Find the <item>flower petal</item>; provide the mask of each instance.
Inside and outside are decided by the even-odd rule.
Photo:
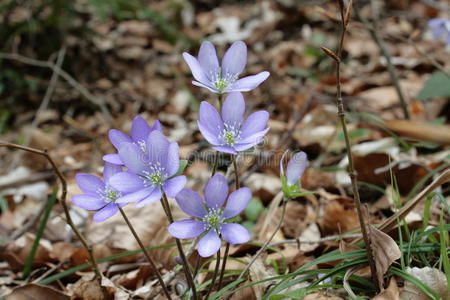
[[[153,165],[159,163],[164,169],[166,166],[166,162],[167,154],[170,143],[166,137],[164,136],[162,132],[155,130],[149,134],[147,144],[149,159],[149,163]]]
[[[228,146],[219,146],[217,147],[213,147],[213,149],[220,152],[232,154],[236,155],[237,153],[232,147]]]
[[[202,83],[207,83],[208,79],[198,60],[196,58],[186,52],[182,54],[185,61],[188,65],[191,71],[194,78],[198,81]]]
[[[224,239],[233,245],[247,243],[250,239],[250,235],[247,229],[241,225],[236,223],[226,223],[221,225],[221,233]]]
[[[106,162],[103,169],[103,175],[104,181],[108,184],[111,177],[118,173],[122,172],[122,167],[118,165]]]
[[[247,48],[245,43],[241,41],[236,41],[238,42],[234,42],[226,52],[222,60],[222,77],[227,77],[227,75],[237,76],[242,72],[246,65],[247,59]]]
[[[140,174],[146,169],[147,165],[146,163],[148,159],[146,156],[136,144],[132,143],[123,143],[118,151],[120,157],[124,164],[128,169],[130,171],[136,174]]]
[[[129,143],[133,142],[129,136],[124,133],[120,131],[115,129],[110,129],[108,135],[109,135],[109,139],[110,141],[117,150],[119,149],[122,143]]]
[[[196,220],[185,219],[187,220],[176,221],[169,225],[168,230],[170,234],[176,238],[184,239],[193,238],[194,238],[201,234],[204,230],[204,223]]]
[[[294,155],[289,162],[288,162],[286,175],[287,181],[289,185],[293,185],[298,182],[300,178],[308,164],[307,155],[303,152],[299,152]]]
[[[240,152],[245,151],[253,147],[257,144],[260,142],[258,142],[258,143],[254,144],[256,143],[244,143],[246,144],[239,143],[234,145],[233,147],[236,152]]]
[[[124,203],[137,202],[142,200],[148,197],[148,196],[156,189],[152,187],[148,187],[129,194],[127,194],[121,197],[116,200],[116,203]]]
[[[118,205],[114,204],[115,203],[110,203],[102,209],[98,211],[98,212],[94,214],[93,219],[96,222],[100,222],[104,221],[109,218],[116,214],[119,209],[118,210]]]
[[[219,237],[215,231],[211,230],[204,236],[199,240],[198,247],[198,251],[200,256],[204,257],[208,257],[214,255],[219,250],[221,245],[221,241]]]
[[[120,158],[119,154],[107,154],[103,156],[103,160],[106,162],[118,165],[123,165],[123,163],[121,159]]]
[[[226,179],[223,175],[219,174],[215,174],[212,178],[210,178],[205,188],[204,195],[205,195],[206,205],[210,208],[221,208],[225,202],[228,195],[228,184]]]
[[[162,132],[162,126],[159,120],[155,120],[155,123],[154,121],[153,125],[150,130],[152,131],[157,130]]]
[[[217,56],[216,51],[214,46],[211,42],[207,41],[205,41],[201,44],[198,56],[198,61],[203,71],[210,81],[215,73],[219,70],[219,65]]]
[[[150,127],[146,121],[142,117],[138,116],[133,119],[131,129],[131,135],[132,139],[134,142],[141,141],[146,141],[149,134],[151,130]]]
[[[174,142],[171,142],[168,148],[167,155],[167,156],[164,163],[166,167],[167,174],[169,177],[175,175],[179,169],[180,165],[179,151],[179,147],[178,143]]]
[[[99,197],[95,197],[91,195],[83,194],[79,194],[81,195],[76,195],[71,198],[72,202],[79,207],[80,207],[87,210],[97,210],[103,207],[108,204]]]
[[[267,128],[263,130],[255,133],[244,138],[241,138],[238,142],[241,144],[252,144],[252,146],[259,144],[263,139],[265,135],[266,135],[270,128]]]
[[[183,189],[186,184],[186,176],[182,175],[181,176],[177,176],[168,180],[166,180],[162,187],[164,191],[167,195],[168,197],[173,198]]]
[[[137,191],[145,188],[144,181],[142,178],[135,174],[128,172],[120,172],[111,177],[108,182],[112,187],[119,191],[123,193],[128,193],[135,192]]]
[[[182,189],[175,198],[181,210],[190,216],[199,218],[203,218],[206,214],[206,210],[205,210],[201,196],[196,192],[191,189]]]
[[[199,123],[199,128],[202,134],[210,143],[214,145],[218,145],[217,141],[221,141],[218,138],[223,131],[223,122],[218,112],[215,107],[214,107],[206,101],[202,101],[200,105],[199,114],[199,118],[198,125]]]
[[[219,93],[221,92],[217,89],[213,87],[211,87],[206,84],[201,83],[197,81],[192,81],[192,84],[197,86],[205,88],[214,93]],[[209,81],[208,84],[211,84],[212,85]]]
[[[289,152],[288,148],[282,155],[281,159],[280,160],[280,176],[284,176],[284,159],[288,152]]]
[[[84,193],[89,194],[97,195],[97,194],[99,190],[103,191],[105,187],[104,181],[98,177],[94,175],[83,173],[78,173],[75,178],[77,183],[79,187]]]
[[[242,211],[243,211],[250,201],[252,196],[250,188],[244,187],[237,190],[230,194],[227,201],[224,212],[223,211],[222,217],[226,219],[231,218],[236,216]]]
[[[228,95],[225,100],[222,107],[222,116],[223,122],[229,126],[238,127],[238,129],[243,120],[245,109],[245,103],[244,98],[242,94],[238,92],[233,92]]]
[[[155,188],[151,194],[147,197],[140,201],[136,203],[135,207],[138,208],[140,208],[148,204],[150,204],[155,202],[161,199],[162,195],[160,188]]]
[[[257,87],[270,76],[270,72],[264,71],[255,75],[247,76],[240,79],[235,82],[225,90],[228,92],[233,92],[231,91],[240,92],[245,92],[250,91],[256,88]]]
[[[269,117],[269,113],[266,111],[258,111],[249,115],[248,117],[241,128],[241,140],[242,140],[258,132],[262,131],[266,128]]]

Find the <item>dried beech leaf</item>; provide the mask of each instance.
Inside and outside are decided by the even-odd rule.
[[[28,284],[14,289],[12,293],[6,297],[6,300],[30,300],[41,299],[62,300],[69,300],[70,297],[55,289],[46,286],[35,284]]]
[[[446,275],[441,271],[439,269],[427,267],[421,268],[413,267],[415,268],[407,268],[406,272],[415,277],[435,291],[437,295],[439,295],[441,300],[442,299],[446,300],[450,299],[450,292],[447,285]],[[406,281],[404,288],[400,294],[400,299],[419,300],[432,300],[421,289],[408,281]]]
[[[377,274],[378,281],[380,285],[380,289],[382,289],[383,276],[387,271],[389,267],[393,262],[401,257],[401,252],[398,246],[394,240],[388,235],[370,225],[369,237],[371,242],[371,246],[374,256],[376,266]]]
[[[391,277],[390,282],[388,288],[381,292],[379,294],[372,298],[372,300],[400,300],[399,293],[399,291],[395,277]]]

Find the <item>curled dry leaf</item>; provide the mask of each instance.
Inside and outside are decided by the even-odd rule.
[[[259,281],[276,275],[274,271],[270,268],[266,267],[264,263],[263,259],[260,255],[255,261],[250,268],[249,271],[250,278],[252,279],[252,282],[257,282]],[[270,280],[269,282],[265,282],[261,284],[255,285],[252,288],[256,297],[256,299],[261,299],[265,292],[267,287],[271,284]]]
[[[407,268],[406,272],[415,277],[423,283],[430,287],[442,299],[446,300],[450,299],[450,293],[449,289],[447,285],[446,275],[441,271],[439,269],[427,267],[421,268],[413,267],[415,268]],[[404,288],[400,294],[400,299],[419,300],[431,300],[421,289],[408,281],[406,281]]]
[[[399,291],[395,277],[391,277],[390,282],[388,288],[381,292],[379,294],[372,298],[372,300],[400,300],[399,295]]]
[[[331,234],[338,234],[339,232],[338,228],[341,228],[342,232],[346,232],[359,226],[358,218],[354,209],[351,204],[353,199],[340,197],[327,203],[324,209],[324,214],[319,221],[319,225],[324,236]]]
[[[370,225],[369,235],[371,246],[374,256],[376,267],[378,282],[380,286],[380,290],[383,290],[383,276],[387,271],[389,267],[393,262],[401,257],[401,252],[398,246],[394,240],[390,236]]]
[[[6,300],[30,300],[41,299],[62,300],[69,300],[70,297],[59,291],[50,287],[36,284],[28,284],[14,289],[12,293],[6,297]]]

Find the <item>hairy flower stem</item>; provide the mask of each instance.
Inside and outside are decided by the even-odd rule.
[[[211,177],[215,175],[218,166],[219,156],[219,151],[216,151],[214,159],[214,163]],[[219,112],[221,111],[223,100],[223,94],[219,94],[218,100],[219,106]]]
[[[103,295],[105,299],[109,299],[108,293],[107,293],[105,288],[101,284],[102,276],[94,256],[92,247],[73,222],[71,217],[66,203],[67,189],[67,183],[64,177],[54,161],[47,151],[15,144],[0,142],[0,147],[5,147],[9,148],[22,150],[28,152],[40,155],[46,158],[51,165],[56,175],[59,179],[61,183],[62,189],[62,193],[59,202],[62,205],[66,219],[67,224],[69,225],[87,252],[89,257],[89,262],[94,271],[95,277],[98,283],[101,288]]]
[[[350,140],[348,134],[343,103],[341,88],[340,69],[342,52],[345,34],[347,29],[347,26],[345,20],[345,14],[343,5],[340,5],[341,23],[341,33],[340,40],[337,51],[337,59],[334,60],[336,64],[336,80],[337,96],[336,103],[338,110],[338,114],[344,135],[348,160],[348,172],[351,179],[354,198],[356,208],[364,241],[373,280],[376,286],[378,286],[378,282],[376,274],[376,267],[372,251],[370,247],[370,242],[365,222],[362,211],[360,198],[357,181],[357,175],[353,163],[353,156],[352,156]]]
[[[216,281],[219,269],[221,258],[220,253],[220,249],[217,253],[216,263],[214,272],[212,278],[211,284],[209,286],[207,293],[204,298],[204,299],[208,299],[209,296],[212,291]],[[217,289],[220,289],[220,285],[219,288]]]
[[[147,260],[151,266],[153,270],[154,270],[160,284],[167,298],[167,299],[171,300],[172,299],[166,286],[160,272],[159,271],[150,255],[136,232],[130,221],[126,215],[123,209],[119,206],[119,210],[124,219],[133,235],[135,239],[138,243],[144,254]]]
[[[218,290],[222,289],[221,288],[222,283],[225,271],[226,265],[227,260],[230,246],[230,244],[228,241],[226,244],[222,266],[220,274],[219,282],[218,286]],[[235,177],[235,190],[238,190],[240,187],[239,177],[239,173],[237,167],[237,163],[236,159],[237,155],[233,155],[232,158],[233,165]]]
[[[238,282],[245,274],[256,260],[267,248],[275,236],[276,234],[280,229],[284,221],[288,199],[283,198],[282,211],[281,217],[279,222],[275,230],[269,238],[264,244],[258,251],[249,263],[241,273],[237,279]]]
[[[186,279],[191,289],[192,289],[193,299],[196,300],[198,299],[195,283],[192,276],[188,262],[181,243],[179,239],[177,237],[176,240],[176,244],[181,258],[183,263],[183,267],[185,274]],[[162,199],[161,202],[166,213],[170,224],[174,222],[173,216],[170,208],[167,196],[163,191],[162,195]]]

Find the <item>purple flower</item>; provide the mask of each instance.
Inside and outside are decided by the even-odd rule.
[[[113,176],[110,181],[112,186],[121,192],[127,194],[116,202],[121,203],[138,202],[136,206],[140,207],[157,201],[161,198],[163,190],[170,197],[175,197],[182,189],[186,183],[186,176],[175,176],[180,166],[179,151],[179,147],[176,142],[170,143],[166,137],[158,130],[154,130],[148,136],[145,143],[141,145],[125,142],[120,144],[119,153],[120,158],[128,169],[126,172],[122,172]]]
[[[224,175],[217,174],[208,181],[204,192],[206,205],[198,193],[190,189],[183,189],[175,198],[181,209],[187,214],[198,220],[186,219],[181,221],[177,221],[171,224],[168,229],[170,234],[176,238],[185,239],[194,238],[202,234],[198,244],[198,249],[200,256],[205,257],[211,256],[219,251],[221,244],[220,235],[231,244],[241,244],[249,241],[250,237],[249,232],[242,226],[236,223],[230,223],[229,219],[238,215],[247,205],[251,198],[251,192],[249,188],[241,188],[233,192],[228,197],[228,185]]]
[[[151,128],[146,121],[142,117],[138,116],[133,119],[131,129],[131,137],[124,133],[120,131],[112,128],[109,132],[109,138],[114,147],[119,150],[122,143],[133,143],[137,145],[141,149],[143,154],[146,153],[146,143],[148,136],[152,131],[157,130],[162,132],[162,128],[160,122],[156,120]],[[123,162],[118,154],[108,154],[103,156],[103,160],[110,163],[119,165],[123,165]]]
[[[269,77],[270,73],[266,71],[261,72],[256,75],[244,77],[238,80],[238,77],[246,66],[247,56],[247,48],[245,43],[241,41],[235,42],[231,46],[226,52],[222,60],[220,67],[215,49],[212,43],[205,41],[201,45],[197,59],[185,52],[183,56],[190,69],[195,79],[192,83],[195,85],[206,88],[215,93],[221,94],[235,91],[239,91],[243,92],[253,90]]]
[[[432,31],[433,37],[437,39],[443,36],[445,36],[447,45],[450,45],[450,19],[442,18],[436,18],[429,21],[428,22],[428,26],[431,30]]]
[[[284,193],[287,198],[291,198],[296,196],[298,194],[300,186],[299,181],[304,171],[308,165],[307,155],[303,152],[299,152],[293,155],[291,159],[288,163],[286,173],[286,177],[284,170],[284,159],[289,150],[286,150],[282,156],[280,163],[280,175],[282,183]]]
[[[297,183],[308,165],[307,155],[303,152],[299,152],[294,154],[290,161],[288,163],[286,173],[286,177],[287,183],[291,186]],[[284,170],[283,161],[285,156],[289,150],[286,150],[283,155],[280,161],[280,175],[284,177]]]
[[[103,174],[104,180],[96,176],[79,172],[76,176],[76,181],[79,187],[85,194],[76,195],[72,197],[72,202],[78,206],[87,210],[97,211],[92,218],[96,222],[101,222],[113,216],[118,211],[119,207],[118,201],[124,194],[111,186],[110,181],[111,177],[122,171],[121,167],[113,164],[105,163]]]
[[[238,152],[247,150],[261,142],[264,136],[270,129],[266,127],[268,120],[270,114],[266,111],[259,111],[252,113],[244,122],[245,103],[242,94],[238,92],[233,92],[228,95],[223,103],[222,110],[220,115],[214,106],[205,101],[201,102],[199,113],[199,119],[198,123],[199,129],[203,136],[210,144],[214,145],[213,149],[222,152],[234,154]]]

